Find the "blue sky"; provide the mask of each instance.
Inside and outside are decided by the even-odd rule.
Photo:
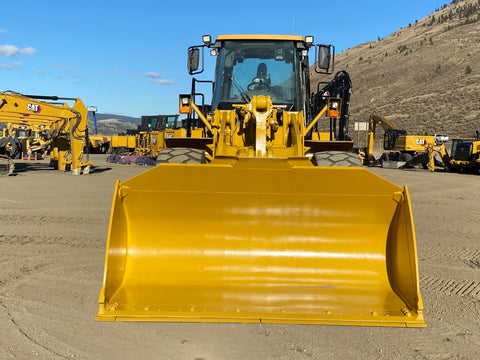
[[[202,34],[210,34],[213,38],[222,34],[258,34],[313,35],[316,43],[333,44],[338,53],[363,42],[377,40],[432,13],[451,0],[353,1],[283,1],[205,1],[133,0],[102,1],[17,0],[2,1],[0,27],[0,91],[11,90],[25,94],[50,95],[81,98],[87,106],[97,106],[98,112],[140,117],[141,115],[174,114],[178,112],[178,94],[190,92],[191,79],[186,70],[186,54],[188,46],[201,44]],[[209,59],[204,74],[196,75],[197,79],[212,79],[214,63]]]

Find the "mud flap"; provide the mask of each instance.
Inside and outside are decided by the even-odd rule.
[[[243,160],[230,165],[163,164],[117,185],[113,201],[105,263],[104,283],[101,292],[96,320],[107,321],[244,322],[403,326],[424,327],[422,299],[419,290],[415,236],[408,192],[363,168],[296,166],[285,160],[264,160],[260,161]]]

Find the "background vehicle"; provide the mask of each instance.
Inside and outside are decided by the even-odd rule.
[[[135,151],[136,142],[135,135],[111,135],[110,147],[107,153],[122,155],[129,155]]]
[[[15,131],[12,131],[11,125],[7,124],[7,128],[2,129],[0,140],[0,154],[12,159],[18,159],[21,157],[22,147],[22,143],[20,139],[15,135],[17,135]]]
[[[455,139],[452,141],[451,158],[449,164],[449,170],[456,172],[463,172],[478,173],[480,170],[480,135],[477,130],[475,139]]]
[[[112,136],[99,134],[95,134],[91,135],[89,133],[88,138],[88,152],[91,153],[95,153],[106,154],[109,150]]]
[[[158,166],[122,183],[117,183],[112,207],[103,286],[100,294],[97,321],[205,321],[313,323],[354,325],[424,326],[422,301],[419,291],[415,236],[408,192],[363,168],[358,155],[344,150],[354,144],[347,137],[348,124],[339,124],[343,99],[316,93],[312,96],[310,91],[308,49],[314,46],[316,53],[316,72],[331,72],[334,52],[332,45],[313,45],[313,37],[261,35],[218,36],[214,43],[209,36],[204,37],[204,45],[190,47],[188,55],[189,74],[197,74],[203,66],[198,60],[206,47],[217,57],[212,105],[204,105],[195,86],[198,80],[192,79],[192,93],[179,96],[180,113],[188,113],[186,137],[171,137],[157,157]],[[332,125],[331,140],[304,140],[320,120]],[[312,99],[325,97],[325,104],[320,110]],[[202,130],[202,137],[192,137],[193,130]]]
[[[433,171],[434,167],[431,162],[435,163],[434,152],[439,153],[444,163],[436,162],[436,166],[448,164],[448,156],[444,147],[436,146],[437,140],[436,136],[420,135],[408,135],[406,130],[400,130],[388,120],[384,117],[376,114],[371,114],[369,118],[368,144],[365,153],[364,165],[371,165],[379,164],[383,167],[391,167],[398,168],[400,164],[412,167],[420,163],[426,169],[428,168]],[[373,152],[374,141],[376,134],[376,128],[379,124],[384,131],[383,149],[389,151],[383,153],[379,159],[375,159]],[[429,145],[435,147],[429,149]]]
[[[40,127],[51,134],[51,148],[50,157],[53,165],[56,169],[64,171],[69,167],[73,175],[79,175],[82,171],[85,175],[89,173],[91,162],[82,160],[84,155],[83,150],[86,144],[87,120],[87,110],[82,101],[77,98],[61,98],[56,96],[26,95],[10,92],[0,92],[0,122],[15,123],[30,127]],[[72,106],[67,103],[62,104],[46,102],[41,100],[50,100],[54,101],[63,100],[70,100],[74,102]]]
[[[164,146],[164,134],[167,129],[173,132],[171,136],[174,136],[178,126],[178,119],[179,115],[156,115],[154,116],[142,116],[142,122],[138,129],[137,133],[135,134],[136,138],[135,155],[154,157],[155,159],[158,153]]]
[[[126,135],[115,135],[112,137],[110,153],[125,156],[131,156],[133,160],[137,156],[146,156],[155,159],[159,151],[165,147],[164,142],[164,137],[185,136],[181,134],[187,130],[180,129],[178,119],[179,115],[155,115],[153,116],[142,116],[141,123],[136,130],[128,131]]]
[[[3,131],[2,138],[0,141],[0,151],[3,153],[9,152],[11,158],[20,158],[34,160],[43,159],[49,151],[50,146],[51,134],[44,124],[39,125],[25,124],[7,123],[7,127]],[[14,152],[5,150],[5,146],[9,146]]]

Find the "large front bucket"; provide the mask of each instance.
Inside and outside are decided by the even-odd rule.
[[[293,166],[286,160],[243,160],[231,165],[164,164],[117,185],[112,208],[103,283],[97,320],[112,321],[162,321],[302,323],[425,327],[422,302],[419,291],[415,236],[408,192],[362,168],[348,168]]]

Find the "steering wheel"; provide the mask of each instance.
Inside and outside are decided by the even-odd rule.
[[[259,77],[257,77],[252,80],[252,82],[247,86],[247,90],[251,91],[254,90],[267,90],[271,87],[269,85],[265,80],[266,79]]]

